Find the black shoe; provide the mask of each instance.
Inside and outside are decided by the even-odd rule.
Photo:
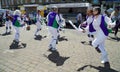
[[[47,50],[51,52],[52,50],[52,48],[50,48]]]
[[[49,48],[48,51],[52,52],[56,52],[58,50],[51,48]]]
[[[10,32],[6,33],[9,35],[12,33]]]
[[[56,44],[58,44],[58,41],[56,41]]]
[[[109,62],[105,62],[104,65],[105,68],[110,68],[110,63]]]
[[[101,53],[100,49],[97,47],[95,48],[98,53]]]
[[[89,41],[89,43],[92,47],[92,41]]]

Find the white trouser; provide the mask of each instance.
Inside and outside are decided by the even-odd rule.
[[[96,38],[94,39],[92,43],[93,47],[96,47],[94,48],[98,47],[100,50],[102,55],[101,56],[101,60],[105,62],[107,62],[108,61],[107,52],[106,52],[104,44],[105,44],[105,40],[107,39],[107,36],[104,35],[103,32],[99,31],[97,34]]]
[[[39,21],[36,22],[37,29],[41,29],[42,27],[41,26],[41,22]]]
[[[51,33],[52,37],[51,41],[50,42],[50,46],[52,46],[52,48],[56,49],[56,44],[58,33],[56,28],[50,27],[49,28],[49,32]]]
[[[35,35],[37,35],[37,34],[40,30],[42,27],[41,28],[41,24],[38,20],[36,23],[37,28],[35,32]]]
[[[20,32],[19,27],[14,26],[15,33],[14,40],[19,41],[20,36]]]
[[[12,22],[10,20],[5,22],[6,28],[6,32],[10,32],[11,30],[11,26]]]

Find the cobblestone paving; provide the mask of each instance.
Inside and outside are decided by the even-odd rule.
[[[31,25],[31,29],[30,31],[26,31],[26,30],[21,28],[21,33],[20,40],[21,38],[21,43],[25,44],[26,44],[26,47],[22,47],[20,43],[20,48],[12,48],[12,44],[14,36],[14,30],[13,30],[11,35],[8,35],[2,36],[3,32],[4,34],[5,27],[0,27],[0,68],[0,72],[120,72],[120,41],[115,40],[113,34],[110,34],[110,36],[106,41],[105,47],[108,52],[109,59],[110,61],[111,69],[110,69],[106,71],[104,65],[100,63],[100,54],[96,52],[94,48],[89,45],[88,44],[88,39],[86,34],[81,34],[72,29],[65,29],[65,32],[60,32],[61,36],[60,35],[60,39],[57,45],[57,51],[59,52],[51,52],[47,51],[48,49],[48,45],[50,40],[50,36],[45,26],[43,26],[42,30],[39,32],[40,34],[38,38],[34,38],[35,26],[36,25]],[[86,42],[85,44],[80,43],[83,41],[87,41]],[[120,39],[120,33],[119,31],[118,36]]]

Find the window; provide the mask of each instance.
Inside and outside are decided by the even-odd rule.
[[[11,0],[8,0],[8,5],[10,5]]]
[[[31,0],[31,3],[35,3],[35,0]]]
[[[23,0],[25,1],[26,4],[27,2],[27,0]]]
[[[55,2],[52,0],[51,0],[51,2]]]
[[[10,0],[10,5],[12,5],[12,0]]]
[[[46,2],[49,2],[49,0],[46,0]]]
[[[5,0],[5,5],[7,5],[7,1]]]
[[[2,5],[5,5],[5,1],[4,3],[5,0],[2,0]]]
[[[17,4],[19,4],[19,0],[17,0]]]
[[[20,3],[23,4],[23,0],[20,0]]]
[[[38,1],[42,3],[42,0],[40,0]]]
[[[5,0],[5,4],[7,8],[8,6],[8,0]]]
[[[14,4],[13,0],[11,0],[11,4],[13,5]]]
[[[1,8],[1,0],[0,2],[0,10]]]

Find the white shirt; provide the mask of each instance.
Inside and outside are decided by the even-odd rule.
[[[21,17],[17,17],[17,20],[21,23],[19,24],[23,24],[23,20],[22,22]]]
[[[41,21],[41,15],[39,14],[36,15],[36,20],[39,21]]]
[[[102,15],[99,15],[96,19],[95,16],[93,22],[93,26],[97,32],[98,31],[100,30],[101,19]],[[115,25],[115,23],[112,23],[111,19],[109,17],[105,16],[104,18],[106,23],[108,24],[106,25]]]
[[[62,20],[62,16],[57,14],[55,18],[58,24],[61,26],[61,23],[59,22],[61,17]],[[47,15],[47,20],[46,20],[48,23],[48,17],[51,12]]]
[[[94,29],[95,29],[97,34],[100,33],[101,35],[105,35],[104,34],[101,28],[100,29],[101,19],[102,15],[100,15],[96,18],[97,17],[94,17],[93,24]],[[106,25],[112,25],[110,26],[115,25],[115,21],[113,24],[110,18],[106,16],[104,18],[106,23],[108,24]]]
[[[89,29],[89,25],[92,23],[93,19],[93,15],[92,15],[88,17],[86,21],[88,25],[87,26],[85,29],[88,30]]]

